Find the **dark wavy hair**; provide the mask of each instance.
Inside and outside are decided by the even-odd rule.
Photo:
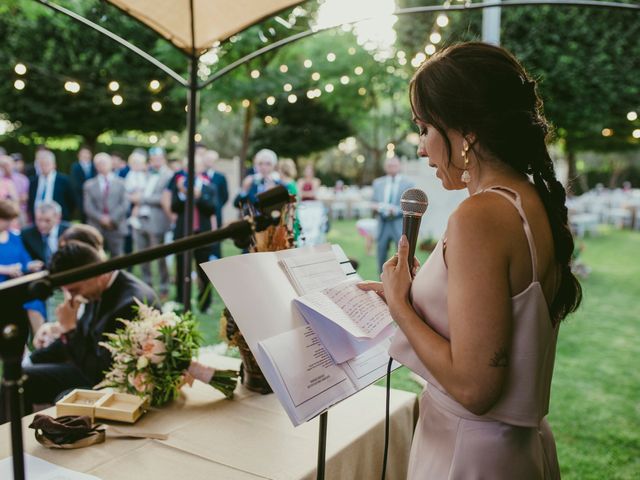
[[[536,83],[512,54],[499,47],[478,42],[469,42],[448,47],[432,57],[419,68],[410,82],[410,101],[414,117],[421,122],[431,125],[442,135],[451,162],[451,143],[446,132],[449,128],[465,135],[474,134],[478,145],[491,155],[517,171],[530,176],[543,203],[549,220],[554,242],[555,258],[561,268],[560,286],[549,309],[554,325],[577,309],[582,299],[581,286],[571,270],[571,260],[574,249],[574,241],[568,224],[565,189],[558,180],[546,144],[550,128],[543,114],[543,103],[537,92]]]

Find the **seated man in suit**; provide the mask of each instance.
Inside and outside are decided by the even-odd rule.
[[[59,236],[69,227],[69,223],[65,221],[61,221],[61,207],[56,201],[44,201],[35,208],[35,224],[22,229],[21,234],[22,241],[26,248],[32,259],[41,261],[46,265],[48,265],[52,255],[57,251]]]
[[[102,380],[105,371],[109,369],[112,361],[110,353],[98,343],[105,340],[104,334],[114,332],[120,325],[118,319],[133,319],[136,315],[136,305],[134,298],[151,305],[158,307],[155,293],[150,287],[125,271],[115,271],[63,286],[65,300],[55,311],[62,331],[61,337],[47,347],[32,352],[30,357],[31,365],[24,368],[27,379],[24,384],[25,414],[30,413],[34,403],[53,403],[61,393],[74,388],[91,388]],[[92,246],[76,241],[69,241],[52,256],[50,269],[54,273],[103,261],[101,255]],[[1,407],[0,416],[4,415],[5,408]],[[5,396],[0,396],[1,403]]]

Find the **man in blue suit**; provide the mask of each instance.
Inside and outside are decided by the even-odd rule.
[[[223,225],[223,208],[229,198],[227,181],[225,175],[215,169],[216,162],[219,158],[219,154],[214,150],[207,150],[203,156],[204,164],[206,169],[206,173],[210,181],[211,185],[215,187],[216,193],[216,228],[221,228]],[[212,245],[212,252],[217,258],[221,258],[222,256],[220,243],[218,242]]]
[[[75,197],[75,201],[80,213],[81,222],[86,222],[86,217],[83,206],[83,186],[86,181],[96,176],[96,171],[92,160],[93,156],[91,150],[87,147],[83,145],[78,152],[77,156],[78,160],[71,165],[71,182]]]
[[[75,207],[76,200],[70,180],[67,176],[56,171],[56,162],[55,155],[50,150],[42,149],[37,152],[35,160],[39,174],[30,179],[28,206],[29,213],[32,219],[34,219],[35,208],[41,203],[47,201],[55,201],[61,206],[62,220],[69,221]]]
[[[397,244],[402,234],[403,218],[400,203],[401,197],[404,191],[415,186],[412,182],[400,174],[401,163],[397,156],[386,159],[384,167],[386,175],[375,179],[373,183],[373,209],[377,214],[378,221],[377,244],[378,271],[382,272],[382,267],[388,257],[389,244]]]

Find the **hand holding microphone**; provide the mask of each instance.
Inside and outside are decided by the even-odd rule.
[[[415,249],[422,215],[427,211],[428,200],[424,191],[416,188],[412,188],[405,191],[401,198],[401,207],[403,214],[403,236],[400,241],[398,253],[384,264],[383,268],[384,282],[391,291],[390,296],[399,293],[401,297],[407,297],[410,286],[410,278],[398,278],[398,268],[400,260],[407,263],[411,277],[419,266],[419,262],[415,259]],[[367,281],[358,284],[359,288],[366,291],[375,291],[387,302],[382,282]]]
[[[413,267],[413,262],[421,220],[428,207],[428,199],[426,194],[423,190],[416,188],[410,188],[403,193],[401,199],[401,208],[403,216],[403,233],[407,238],[409,243],[408,260],[408,265],[411,272]]]

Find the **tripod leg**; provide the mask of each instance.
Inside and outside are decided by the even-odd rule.
[[[24,381],[21,363],[21,355],[26,337],[26,314],[22,313],[24,317],[21,324],[9,323],[2,328],[0,339],[0,348],[3,364],[2,392],[5,397],[5,415],[11,422],[11,430],[13,462],[14,480],[25,480],[25,475],[21,415],[22,411],[21,398],[23,379]]]
[[[11,449],[13,457],[13,476],[14,480],[24,480],[24,454],[22,444],[22,423],[20,415],[22,408],[20,400],[20,393],[22,389],[22,379],[12,382],[13,385],[6,385],[11,382],[5,382],[6,394],[9,399],[9,409],[11,412]]]

